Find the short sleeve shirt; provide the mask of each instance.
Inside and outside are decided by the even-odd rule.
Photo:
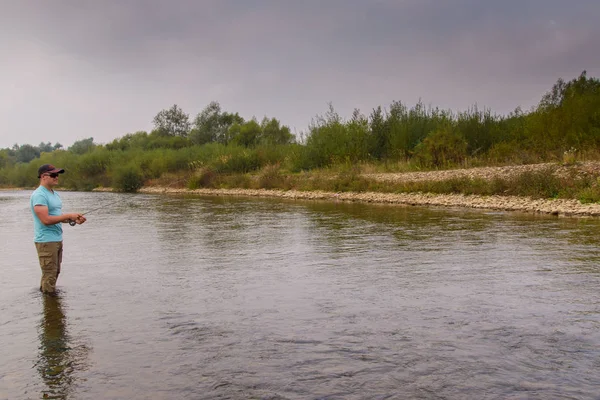
[[[31,195],[30,200],[30,206],[34,222],[34,242],[39,243],[54,242],[58,242],[62,241],[62,234],[63,232],[61,223],[50,225],[43,224],[34,211],[34,206],[39,205],[48,207],[48,211],[49,215],[54,216],[62,215],[62,201],[56,191],[51,191],[40,185]]]

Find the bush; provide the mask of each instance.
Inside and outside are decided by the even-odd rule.
[[[450,126],[447,126],[433,131],[416,147],[414,156],[420,164],[426,167],[432,167],[439,168],[459,164],[465,160],[467,153],[467,143],[461,134]]]
[[[582,190],[578,193],[577,197],[580,202],[585,204],[588,203],[596,203],[600,202],[600,187],[596,186],[592,186],[594,187],[589,187]]]
[[[254,171],[260,168],[260,161],[256,152],[257,151],[252,150],[232,147],[230,154],[223,154],[212,162],[212,166],[218,173],[245,173]]]
[[[286,180],[285,176],[281,174],[280,167],[279,165],[268,165],[262,169],[258,177],[257,183],[260,188],[268,189],[281,188],[286,188]]]
[[[143,174],[141,170],[138,166],[130,164],[116,169],[113,173],[113,179],[112,183],[113,189],[124,192],[137,192],[142,186],[143,188],[144,180]]]
[[[192,189],[205,188],[210,188],[214,187],[217,178],[217,174],[212,168],[208,167],[203,167],[194,172],[188,183],[188,188],[194,190]]]
[[[563,152],[562,161],[563,165],[572,166],[570,165],[575,165],[577,162],[578,157],[577,156],[577,151],[578,150],[573,147],[570,148],[570,149]]]
[[[513,179],[507,194],[525,196],[529,196],[535,198],[554,198],[558,197],[563,186],[564,186],[560,179],[555,175],[552,168],[546,168],[545,170],[539,171],[525,172]]]

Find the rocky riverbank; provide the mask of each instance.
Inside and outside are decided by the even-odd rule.
[[[369,192],[364,193],[344,192],[339,193],[316,191],[249,189],[201,189],[191,190],[179,188],[145,187],[139,192],[148,193],[194,194],[202,195],[223,196],[275,197],[289,199],[340,201],[406,205],[417,206],[463,207],[507,211],[547,214],[561,216],[600,217],[600,203],[584,204],[576,200],[558,199],[536,199],[514,196],[484,196],[453,194],[436,195],[427,193],[404,193],[400,194]],[[506,167],[491,167],[454,170],[380,174],[365,174],[364,178],[390,182],[424,180],[436,181],[464,177],[490,179],[499,176],[505,177],[529,171],[553,168],[555,174],[573,174],[574,167],[576,174],[600,176],[600,162],[589,162],[571,166],[559,166],[555,164],[542,164]]]
[[[258,189],[199,189],[193,190],[157,187],[145,187],[140,192],[149,193],[190,194],[220,196],[274,197],[290,199],[341,201],[389,204],[454,207],[463,207],[509,211],[550,214],[561,216],[585,216],[600,217],[600,204],[582,204],[576,200],[565,200],[561,199],[547,200],[533,199],[511,196],[477,196],[471,195],[467,196],[458,194],[440,195],[417,193],[394,194],[369,192],[365,193],[337,193],[316,191],[306,192],[291,190],[287,191]]]

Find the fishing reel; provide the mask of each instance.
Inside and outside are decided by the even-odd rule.
[[[68,222],[70,226],[74,226],[76,225],[76,221],[71,219],[68,221]]]

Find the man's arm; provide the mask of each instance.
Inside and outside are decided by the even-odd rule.
[[[44,225],[54,225],[60,223],[67,223],[71,220],[75,221],[83,219],[83,215],[78,213],[69,213],[63,214],[59,216],[55,216],[49,215],[48,207],[43,205],[34,205],[34,211],[37,216]]]

